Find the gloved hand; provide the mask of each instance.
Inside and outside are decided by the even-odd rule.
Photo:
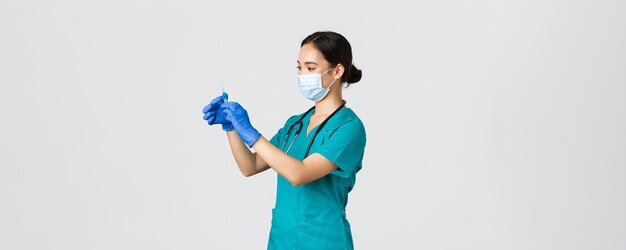
[[[209,125],[222,124],[222,129],[225,131],[231,131],[234,129],[232,123],[225,118],[224,110],[222,106],[224,102],[224,97],[221,95],[212,100],[211,103],[204,107],[203,111],[204,115],[203,119],[207,121]]]
[[[247,112],[239,103],[235,102],[227,102],[220,105],[224,109],[223,111],[226,115],[226,120],[230,121],[237,132],[239,136],[246,144],[249,148],[262,136],[252,125],[249,119]]]

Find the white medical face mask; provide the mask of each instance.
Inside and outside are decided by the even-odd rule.
[[[326,88],[323,87],[322,82],[321,75],[325,74],[334,68],[331,68],[325,72],[321,74],[304,74],[298,75],[298,86],[301,92],[307,99],[317,102],[323,99],[328,93],[330,88],[334,83],[338,79],[334,79],[332,83]]]

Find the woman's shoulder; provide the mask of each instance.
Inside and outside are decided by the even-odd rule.
[[[328,123],[328,129],[335,129],[344,128],[355,129],[359,132],[365,132],[365,129],[363,123],[357,114],[350,108],[346,107],[339,111]]]
[[[357,114],[354,110],[348,107],[345,107],[336,114],[336,115],[340,118],[336,120],[339,122],[347,122],[351,121],[355,122],[362,123],[361,120]]]

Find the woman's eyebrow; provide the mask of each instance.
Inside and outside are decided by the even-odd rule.
[[[304,63],[305,64],[313,64],[318,65],[318,64],[314,62],[309,61]],[[298,60],[297,63],[300,63]]]

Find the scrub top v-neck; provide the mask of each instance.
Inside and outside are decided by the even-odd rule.
[[[272,224],[267,248],[279,250],[284,249],[353,249],[352,237],[349,223],[346,217],[345,208],[348,201],[348,194],[354,186],[357,172],[361,169],[366,139],[365,129],[361,121],[355,113],[349,108],[343,107],[319,131],[310,149],[309,156],[317,153],[334,163],[338,167],[333,172],[314,181],[298,186],[294,186],[282,176],[277,173],[277,184],[276,203],[272,211]],[[319,128],[319,124],[314,127],[307,133],[311,116],[313,112],[309,112],[303,119],[302,130],[300,134],[295,140],[288,154],[299,160],[303,160],[305,152],[310,140]],[[302,114],[290,117],[284,125],[269,141],[278,148],[282,144],[288,129]],[[291,143],[295,134],[293,130],[287,139],[287,143]]]

